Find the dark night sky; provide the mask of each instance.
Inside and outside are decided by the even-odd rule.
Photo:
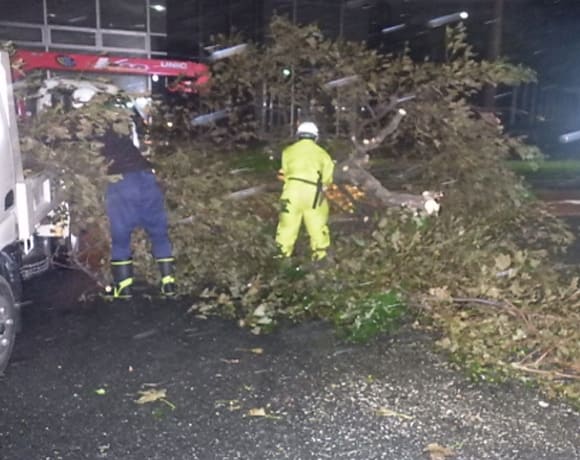
[[[515,61],[528,64],[541,72],[542,79],[580,86],[580,0],[505,0],[503,45],[502,52]],[[439,15],[465,10],[471,14],[467,24],[471,39],[480,54],[484,54],[490,28],[489,22],[493,17],[493,0],[350,0],[345,3],[353,6],[344,10],[343,30],[345,37],[358,40],[366,39],[374,46],[381,44],[388,49],[395,48],[410,39],[417,47],[426,45],[423,26],[426,20]],[[264,25],[272,11],[292,16],[292,0],[189,0],[167,0],[169,41],[173,46],[172,52],[180,51],[184,54],[192,56],[199,54],[198,41],[208,45],[211,32],[226,32],[232,27],[243,31],[253,39],[263,36]],[[340,4],[339,0],[297,0],[297,18],[299,22],[318,22],[328,35],[335,36],[339,33]],[[380,28],[401,23],[410,24],[409,31],[383,36],[379,32]]]
[[[501,51],[511,62],[525,64],[538,72],[538,84],[516,88],[499,88],[496,100],[496,111],[512,132],[534,132],[534,141],[551,143],[564,131],[577,129],[577,121],[580,114],[580,0],[504,0],[503,30]],[[409,41],[416,57],[438,56],[432,52],[434,42],[442,44],[442,35],[426,33],[425,21],[435,17],[465,10],[471,14],[466,23],[469,38],[479,56],[486,56],[493,17],[494,0],[344,0],[359,5],[343,10],[344,24],[340,27],[340,0],[297,0],[296,19],[300,23],[317,22],[328,37],[337,36],[341,28],[346,39],[365,40],[371,45],[388,51],[401,50],[405,42]],[[195,57],[199,51],[193,43],[196,39],[208,43],[211,28],[216,27],[226,33],[232,25],[244,31],[252,38],[262,38],[268,18],[275,11],[289,17],[293,17],[292,0],[192,0],[188,3],[181,0],[168,0],[169,23],[170,41],[180,47],[189,41],[189,53],[178,57]],[[380,33],[381,28],[402,23],[409,25],[404,31],[386,35]],[[198,15],[204,8],[207,14]]]
[[[580,1],[576,0],[535,0],[526,2],[521,6],[507,0],[506,15],[504,29],[504,52],[518,61],[524,62],[530,65],[540,72],[543,79],[580,86]]]

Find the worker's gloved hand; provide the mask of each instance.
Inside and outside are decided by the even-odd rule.
[[[439,213],[440,209],[440,204],[436,201],[432,199],[428,199],[424,204],[424,208],[428,216],[429,215],[436,215]]]
[[[285,176],[283,171],[281,168],[277,173],[277,179],[281,181],[283,181],[285,180]]]
[[[423,205],[424,207],[424,211],[429,215],[438,215],[440,211],[441,207],[441,203],[440,202],[443,197],[443,192],[437,192],[423,191],[422,195],[425,201]]]

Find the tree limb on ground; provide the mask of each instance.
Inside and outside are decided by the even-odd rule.
[[[368,152],[376,149],[390,136],[397,130],[406,113],[404,109],[399,109],[391,120],[374,136],[361,142],[357,137],[362,135],[363,129],[374,123],[380,123],[383,118],[396,107],[398,99],[393,97],[379,108],[372,118],[361,126],[351,138],[355,150],[349,155],[348,159],[340,163],[335,167],[334,180],[335,184],[343,184],[347,183],[358,187],[371,197],[377,200],[386,207],[398,207],[407,208],[416,212],[427,210],[428,214],[437,213],[439,209],[439,200],[443,197],[441,193],[427,191],[420,195],[401,192],[393,192],[384,187],[379,180],[365,169],[369,162]],[[229,200],[242,200],[266,192],[280,191],[280,184],[264,184],[233,192],[224,197]],[[426,206],[429,201],[431,206]]]

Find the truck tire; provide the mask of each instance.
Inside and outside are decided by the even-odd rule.
[[[0,277],[0,374],[2,374],[8,364],[12,351],[15,342],[18,312],[15,306],[14,298],[9,284],[4,278]]]

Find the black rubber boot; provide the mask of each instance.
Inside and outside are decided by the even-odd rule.
[[[158,259],[157,261],[159,269],[161,276],[161,291],[162,295],[167,296],[172,296],[176,295],[176,281],[174,275],[174,258],[165,258],[163,259]]]
[[[132,291],[131,287],[133,284],[133,264],[131,260],[127,260],[123,261],[111,261],[111,267],[112,275],[114,284],[109,294],[115,299],[130,299],[132,296]]]

